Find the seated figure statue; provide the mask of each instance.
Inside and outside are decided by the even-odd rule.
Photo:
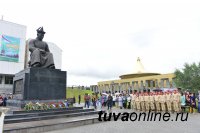
[[[51,53],[50,52],[48,45],[46,42],[42,41],[44,37],[45,32],[43,31],[43,27],[41,27],[37,29],[37,38],[35,39],[30,40],[29,45],[29,51],[31,52],[29,64],[29,67],[33,67],[50,68],[55,69],[54,61],[53,58],[53,54]]]

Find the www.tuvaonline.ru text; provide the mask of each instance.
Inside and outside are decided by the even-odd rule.
[[[101,121],[112,121],[110,120],[119,121],[117,120],[126,121],[155,121],[159,120],[157,121],[166,121],[164,122],[171,121],[183,121],[183,122],[188,120],[188,113],[177,113],[176,112],[175,117],[171,118],[171,114],[167,112],[163,113],[159,112],[142,112],[138,113],[134,112],[130,113],[126,112],[122,113],[105,113],[102,111],[101,111],[97,114],[99,115],[98,120]]]

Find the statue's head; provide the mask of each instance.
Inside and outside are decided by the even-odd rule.
[[[39,27],[36,31],[37,31],[37,38],[42,41],[43,37],[44,39],[44,34],[47,32],[44,32],[43,27]]]

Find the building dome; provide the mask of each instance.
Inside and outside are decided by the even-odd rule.
[[[119,77],[122,79],[134,78],[141,77],[150,76],[157,75],[161,75],[158,73],[152,73],[146,72],[142,63],[141,62],[140,58],[138,56],[137,61],[135,65],[134,70],[133,72],[135,73],[122,75]]]

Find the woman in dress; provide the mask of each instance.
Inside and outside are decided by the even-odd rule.
[[[131,109],[131,97],[132,96],[128,95],[127,100],[128,105],[128,109]]]
[[[186,101],[186,105],[189,106],[190,104],[190,96],[189,92],[186,92],[185,95]]]
[[[120,96],[116,95],[116,99],[115,104],[116,102],[116,106],[118,109],[118,105],[119,101],[118,103],[118,97]]]
[[[120,108],[121,109],[122,109],[123,103],[122,95],[120,94],[118,98],[118,105]]]
[[[102,94],[100,94],[99,101],[100,99],[101,107],[103,107],[104,99]]]
[[[191,93],[190,98],[190,113],[194,113],[194,109],[196,108],[196,104],[195,97],[195,93]]]
[[[186,99],[184,94],[182,92],[181,95],[181,100],[180,98],[181,103],[181,107],[182,111],[186,112],[185,111]]]

